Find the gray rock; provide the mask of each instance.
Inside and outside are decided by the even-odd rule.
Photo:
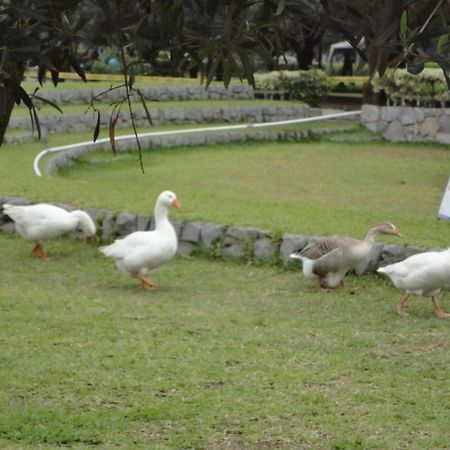
[[[264,237],[264,238],[257,239],[254,243],[253,248],[253,257],[255,261],[259,261],[270,260],[274,259],[277,255],[279,248],[278,243],[269,238]]]
[[[439,119],[439,131],[442,133],[450,134],[450,116],[448,115],[442,115]]]
[[[404,140],[405,136],[404,138],[403,128],[399,120],[393,120],[387,127],[384,133],[384,137],[390,140],[395,142]]]
[[[111,211],[107,211],[104,218],[102,222],[101,231],[101,238],[103,241],[107,241],[111,240],[114,236],[115,223],[116,213],[115,213]]]
[[[420,127],[420,131],[419,131],[421,136],[433,138],[435,137],[439,129],[439,125],[438,120],[434,117],[427,117],[424,121]]]
[[[380,116],[380,108],[374,105],[362,105],[361,121],[367,125],[368,123],[377,122]],[[377,130],[372,130],[375,131]]]
[[[229,237],[241,240],[248,239],[256,239],[262,237],[268,237],[270,232],[251,227],[230,227],[226,233],[226,237]]]
[[[215,243],[222,239],[224,236],[226,228],[222,225],[211,223],[203,223],[200,234],[200,240],[201,244],[205,247],[211,247]]]
[[[416,118],[416,121],[419,123],[423,122],[425,118],[425,114],[424,113],[423,108],[415,107],[414,110]]]
[[[401,261],[412,255],[423,252],[424,250],[418,247],[410,246],[402,246],[391,244],[384,244],[381,252],[379,264],[381,266],[383,266]]]
[[[365,122],[364,121],[364,126],[369,130],[373,132],[377,132],[379,131],[378,127],[378,123],[376,122],[369,123]]]
[[[441,143],[446,144],[450,144],[450,133],[437,133],[436,136],[436,140]]]
[[[387,106],[385,107],[379,109],[381,109],[380,114],[380,119],[384,120],[388,122],[397,121],[400,119],[402,107],[391,106]]]
[[[136,229],[138,231],[146,231],[151,229],[152,225],[152,216],[147,216],[139,215],[137,216]]]
[[[402,125],[411,125],[416,123],[417,119],[416,120],[416,115],[414,109],[406,107],[402,109],[401,114],[401,121]]]
[[[182,230],[180,238],[181,241],[196,243],[200,240],[200,235],[202,228],[202,222],[190,222],[186,223]]]
[[[195,244],[191,242],[181,241],[178,244],[177,253],[180,254],[185,255],[189,255],[195,250],[196,246]]]
[[[239,259],[247,256],[250,257],[252,252],[252,244],[255,239],[269,236],[268,232],[250,227],[231,227],[226,231],[220,252],[221,256],[235,258]]]
[[[137,219],[136,215],[129,212],[120,212],[117,216],[114,228],[114,232],[119,236],[125,236],[135,231],[136,231]]]
[[[280,257],[283,263],[286,264],[290,263],[293,260],[289,257],[293,251],[304,248],[309,242],[310,238],[306,236],[300,235],[289,234],[285,234],[283,237],[280,248]]]

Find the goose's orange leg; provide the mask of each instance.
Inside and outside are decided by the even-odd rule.
[[[442,311],[437,301],[436,296],[432,296],[431,299],[433,303],[435,310],[437,316],[442,318],[446,318],[450,317],[450,314]]]
[[[131,275],[132,277],[140,280],[141,282],[140,288],[143,289],[148,290],[152,290],[156,285],[156,284],[144,276],[136,273],[132,273]]]
[[[346,284],[344,280],[341,280],[340,283],[340,287],[342,291],[343,292],[347,294],[354,294],[356,288],[349,288]]]
[[[35,244],[37,245],[33,248],[32,253],[33,254],[38,257],[42,259],[47,259],[49,258],[47,254],[44,252],[43,245],[41,244]]]
[[[326,293],[330,292],[330,289],[328,289],[322,286],[322,281],[324,281],[320,278],[319,277],[316,281],[316,287],[319,292],[326,292]]]
[[[397,306],[397,313],[402,316],[406,316],[409,314],[405,311],[404,306],[405,304],[408,299],[409,299],[410,295],[409,293],[405,292],[405,293],[400,302]]]

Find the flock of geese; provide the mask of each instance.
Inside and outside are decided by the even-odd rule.
[[[150,272],[175,256],[178,244],[177,235],[168,217],[170,207],[181,208],[175,192],[165,191],[158,196],[154,210],[155,228],[151,231],[136,231],[99,249],[102,254],[114,260],[118,269],[141,282],[140,289],[152,290],[156,284],[148,278]],[[340,286],[343,291],[349,291],[344,281],[346,274],[369,259],[376,237],[381,234],[400,236],[400,232],[393,224],[385,222],[371,227],[363,240],[340,236],[333,236],[321,239],[293,252],[291,258],[301,260],[303,273],[306,278],[313,280],[318,291],[322,292]],[[405,292],[397,308],[398,315],[406,315],[405,304],[411,295],[431,297],[436,315],[443,318],[450,317],[450,314],[442,311],[437,300],[437,296],[442,288],[450,284],[450,248],[443,251],[431,251],[414,255],[400,262],[379,268],[378,272],[387,275],[396,287]],[[5,204],[2,209],[14,222],[17,231],[22,237],[35,243],[32,253],[42,259],[49,258],[42,247],[47,240],[78,228],[84,234],[89,244],[96,232],[95,224],[86,212],[78,210],[68,212],[61,208],[48,204],[41,204],[22,206]]]

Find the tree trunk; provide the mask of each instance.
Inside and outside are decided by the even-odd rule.
[[[14,93],[12,90],[0,85],[0,146],[2,145],[4,138],[15,103],[15,98]],[[23,80],[24,68],[17,68],[14,74],[10,74],[17,83],[19,83]]]
[[[363,89],[363,93],[362,104],[370,104],[379,105],[380,101],[379,94],[374,92],[372,84],[368,82],[364,84]]]

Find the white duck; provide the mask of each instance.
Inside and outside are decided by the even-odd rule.
[[[302,260],[302,268],[304,276],[315,281],[317,290],[327,292],[329,288],[334,288],[340,285],[343,291],[349,291],[344,282],[344,278],[346,273],[369,259],[375,239],[379,234],[384,234],[400,236],[399,230],[391,223],[384,222],[370,228],[367,232],[364,241],[343,236],[331,236],[312,243],[301,249],[293,252],[290,257],[294,259],[298,259]]]
[[[48,258],[43,248],[43,244],[49,239],[59,236],[67,232],[80,228],[83,233],[86,237],[86,242],[90,243],[96,231],[96,227],[90,216],[85,212],[80,210],[68,211],[50,204],[18,205],[4,204],[3,209],[4,213],[14,221],[17,232],[24,238],[32,241],[36,244],[32,251],[33,254],[40,258],[44,259]]]
[[[155,229],[152,231],[140,231],[134,232],[122,239],[118,239],[109,246],[100,247],[101,254],[114,259],[118,268],[132,277],[141,280],[140,288],[149,290],[155,287],[155,283],[147,278],[149,272],[164,263],[168,261],[176,254],[178,242],[176,233],[172,225],[168,219],[168,212],[171,205],[180,209],[180,205],[174,192],[168,191],[164,191],[159,196],[156,202],[154,213],[155,223]]]
[[[386,274],[397,288],[404,290],[405,292],[400,302],[397,306],[397,312],[401,315],[407,315],[404,306],[410,295],[431,297],[437,316],[444,318],[450,316],[450,314],[442,311],[437,301],[437,296],[442,288],[450,283],[450,248],[444,251],[434,251],[426,252],[414,255],[400,262],[389,265],[378,269],[379,273]]]

